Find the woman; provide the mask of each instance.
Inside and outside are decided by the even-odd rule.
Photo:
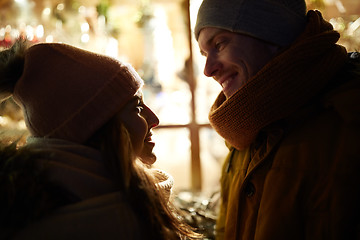
[[[11,96],[22,109],[27,127],[31,135],[24,146],[18,149],[13,146],[3,148],[1,152],[0,176],[1,204],[1,238],[18,239],[167,239],[199,238],[199,236],[181,222],[168,202],[171,180],[164,172],[151,170],[148,166],[155,162],[151,129],[159,124],[158,117],[144,104],[141,88],[144,83],[132,67],[111,58],[86,51],[64,44],[37,44],[27,48],[25,41],[18,40],[12,47],[0,53],[0,92],[4,98]]]

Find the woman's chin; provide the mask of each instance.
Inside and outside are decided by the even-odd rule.
[[[151,165],[155,163],[157,159],[156,155],[152,153],[150,156],[142,156],[138,159],[140,159],[142,163],[149,165]]]

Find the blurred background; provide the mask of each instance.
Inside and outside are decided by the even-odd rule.
[[[4,0],[0,0],[0,49],[10,46],[14,40],[20,36],[24,36],[32,42],[62,42],[110,56],[131,63],[140,74],[146,83],[144,90],[145,101],[157,114],[160,120],[160,126],[154,131],[155,151],[158,157],[155,167],[163,169],[170,173],[175,179],[174,192],[186,191],[200,193],[205,196],[210,196],[218,191],[221,165],[227,153],[223,140],[211,129],[207,118],[209,109],[221,89],[216,82],[203,76],[204,58],[200,56],[197,44],[192,34],[198,8],[202,0]],[[325,16],[341,34],[341,42],[350,52],[360,48],[360,0],[307,0],[308,9],[320,9]],[[9,142],[19,138],[25,139],[27,133],[22,117],[16,105],[10,99],[0,105],[0,129],[5,140]]]

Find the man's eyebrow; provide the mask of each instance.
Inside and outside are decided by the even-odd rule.
[[[214,31],[207,40],[205,44],[205,46],[208,46],[213,42],[214,38],[218,36],[218,34],[219,34],[224,31],[220,29],[218,31]],[[206,54],[201,48],[200,50],[200,54],[204,56],[206,56]]]

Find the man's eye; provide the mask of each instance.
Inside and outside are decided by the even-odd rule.
[[[219,42],[215,44],[215,47],[218,51],[221,47],[222,42]]]
[[[218,51],[222,50],[225,44],[225,41],[218,41],[217,43],[216,41],[215,47]]]

